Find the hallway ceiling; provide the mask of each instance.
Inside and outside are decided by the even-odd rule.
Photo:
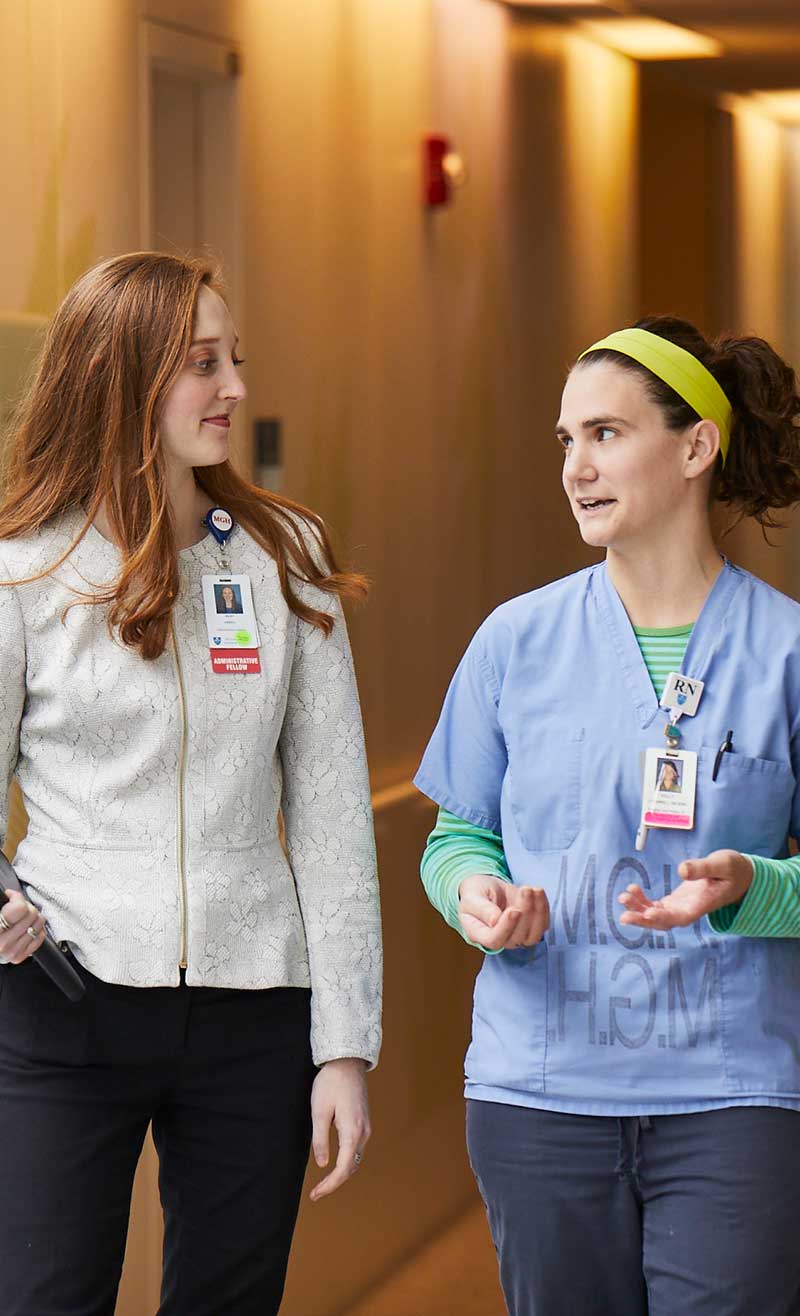
[[[512,5],[522,13],[567,17],[593,14],[598,16],[604,12],[628,16],[648,16],[685,26],[714,37],[722,43],[725,51],[720,57],[706,60],[670,61],[670,65],[696,85],[710,91],[744,92],[755,89],[800,87],[800,0],[628,0],[585,0],[581,8],[571,0],[511,0]]]

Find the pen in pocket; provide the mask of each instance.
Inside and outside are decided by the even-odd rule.
[[[726,737],[717,752],[714,763],[712,774],[712,781],[716,781],[723,755],[727,752],[733,752],[733,746],[732,740],[733,736],[733,731],[728,729]]]

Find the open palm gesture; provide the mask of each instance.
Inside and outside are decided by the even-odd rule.
[[[747,857],[734,850],[723,849],[712,852],[707,857],[683,861],[676,870],[682,881],[670,894],[659,900],[651,900],[639,884],[631,884],[618,898],[626,910],[620,917],[620,922],[658,930],[668,930],[677,926],[687,926],[702,917],[725,906],[741,901],[749,888],[753,873],[752,863]]]

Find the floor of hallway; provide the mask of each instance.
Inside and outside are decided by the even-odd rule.
[[[454,1316],[505,1316],[505,1309],[498,1283],[496,1260],[482,1205],[477,1204],[354,1306],[347,1309],[343,1316]]]

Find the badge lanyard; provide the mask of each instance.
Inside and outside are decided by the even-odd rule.
[[[668,676],[659,704],[668,714],[664,729],[665,747],[650,747],[645,751],[640,822],[635,843],[637,852],[645,848],[649,829],[653,827],[688,831],[693,829],[697,779],[697,753],[680,749],[681,732],[678,724],[682,716],[695,716],[704,688],[704,682],[672,671]]]
[[[220,550],[220,573],[215,575],[202,575],[202,588],[205,618],[207,629],[212,671],[216,674],[260,674],[259,637],[252,597],[251,581],[247,575],[231,573],[227,544],[234,529],[234,519],[223,508],[215,507],[208,512],[202,522],[214,538]]]

